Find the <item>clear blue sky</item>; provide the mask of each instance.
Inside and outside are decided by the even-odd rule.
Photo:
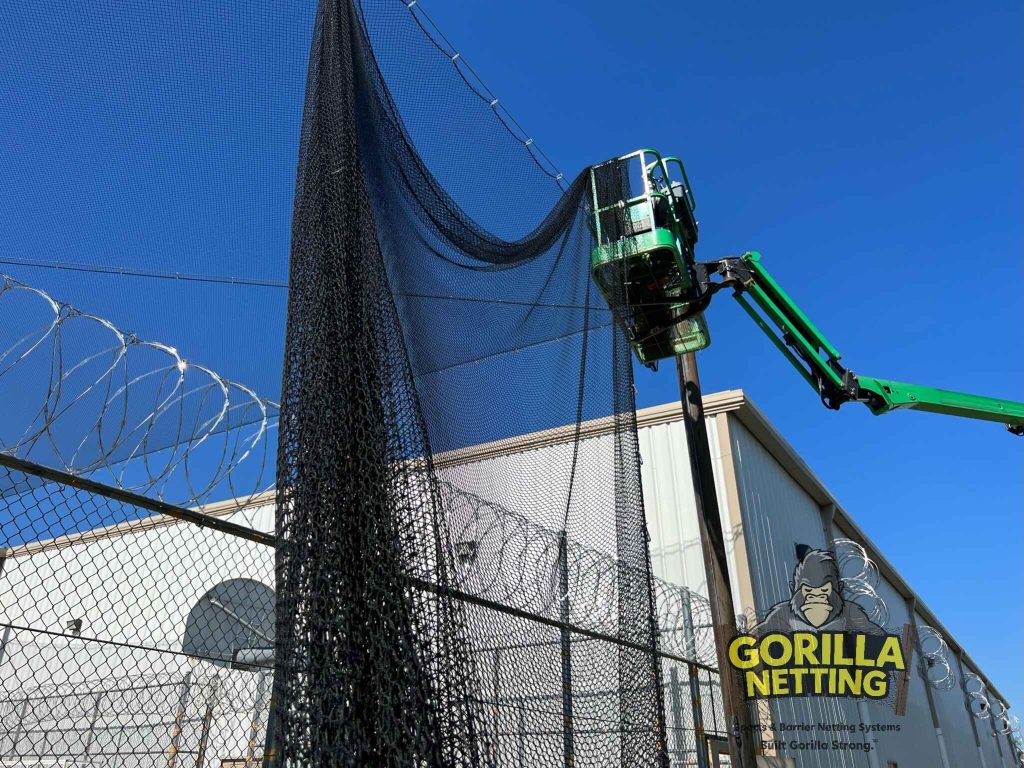
[[[736,4],[518,0],[515,4],[420,0],[457,47],[568,177],[590,163],[647,145],[684,157],[697,195],[702,259],[754,249],[838,347],[855,372],[1024,400],[1024,154],[1024,5],[1018,2],[878,4],[875,8],[816,3]],[[0,260],[62,260],[284,281],[298,128],[312,1],[128,4],[115,0],[56,7],[41,0],[15,0],[0,7],[0,241]],[[705,391],[743,387],[1017,707],[1024,707],[1024,600],[1015,593],[1024,573],[1024,443],[992,425],[912,413],[875,418],[854,406],[830,413],[732,302],[722,298],[708,313],[715,345],[701,356]],[[0,263],[3,270],[148,337],[173,342],[187,355],[266,392],[276,393],[281,376],[266,354],[281,349],[284,291],[78,274]],[[638,380],[641,406],[677,398],[675,375],[668,370]]]

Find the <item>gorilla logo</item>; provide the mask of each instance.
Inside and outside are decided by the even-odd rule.
[[[796,547],[797,562],[792,579],[792,598],[787,602],[781,602],[772,607],[762,622],[752,628],[752,634],[762,637],[768,634],[816,631],[829,632],[855,632],[879,635],[885,634],[885,630],[870,620],[864,610],[857,604],[843,600],[840,576],[834,554],[830,551],[815,549],[799,543]]]

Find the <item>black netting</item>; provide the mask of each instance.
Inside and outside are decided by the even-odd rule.
[[[275,599],[272,498],[264,495],[242,510],[231,504],[208,508],[205,517],[181,508],[132,504],[121,491],[0,455],[0,479],[7,490],[0,503],[0,671],[0,760],[5,765],[90,765],[138,768],[255,768],[277,755],[271,721]],[[618,677],[605,674],[619,663],[619,564],[605,552],[588,549],[559,531],[441,482],[451,519],[451,595],[465,606],[474,676],[472,706],[481,716],[477,762],[496,765],[564,765],[568,753],[577,765],[617,765],[623,739],[646,738],[645,725],[620,712],[621,702],[651,693],[644,687],[624,690]],[[715,658],[708,601],[680,586],[655,579],[668,754],[673,765],[698,765],[704,734],[725,731],[717,672],[708,666]],[[380,762],[357,746],[336,761]],[[570,688],[563,687],[563,660],[568,660]],[[276,710],[291,706],[279,699]]]
[[[278,477],[277,715],[273,724],[277,758],[286,765],[514,765],[507,706],[529,720],[529,765],[657,765],[667,761],[665,710],[655,606],[640,485],[630,347],[589,276],[591,180],[585,171],[563,192],[534,160],[528,141],[508,129],[495,105],[475,90],[453,55],[439,56],[415,11],[402,3],[324,0],[319,7],[312,43],[296,190]],[[545,608],[519,613],[460,582],[458,570],[484,542],[453,536],[466,497],[482,499],[556,532],[555,545],[525,573],[499,552],[497,580],[528,580]],[[593,600],[594,585],[568,558],[577,546],[603,554],[611,562],[609,604],[599,627],[580,607]],[[499,673],[480,659],[498,636],[507,655]],[[605,184],[625,183],[612,165]]]
[[[3,41],[33,68],[0,72],[0,90],[18,95],[10,114],[27,156],[61,156],[60,168],[104,161],[74,189],[48,168],[2,167],[6,190],[46,188],[13,216],[0,259],[17,267],[1,284],[0,363],[0,401],[13,404],[0,436],[0,764],[146,766],[634,766],[701,763],[707,733],[723,730],[708,603],[684,588],[652,579],[641,493],[630,344],[614,317],[632,298],[614,261],[591,276],[592,209],[630,197],[626,167],[614,161],[565,180],[415,4],[396,0],[323,0],[311,25],[312,3],[234,5],[80,4],[55,14],[34,1],[1,11]],[[285,261],[281,168],[293,169],[297,155],[281,406],[278,412]],[[631,232],[622,207],[602,214],[600,229],[615,237]],[[311,35],[304,110],[298,131],[300,48]],[[95,107],[69,122],[62,106],[78,96]]]

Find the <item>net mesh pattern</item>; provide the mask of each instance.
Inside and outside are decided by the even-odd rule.
[[[263,763],[273,672],[266,649],[273,647],[274,549],[227,533],[185,523],[104,496],[0,465],[0,538],[0,726],[0,765],[81,765],[135,768],[197,768],[214,765],[258,766]],[[272,507],[234,512],[233,521],[251,530],[272,528]],[[247,664],[238,652],[254,654]]]
[[[8,491],[0,499],[0,674],[0,762],[12,765],[76,764],[146,768],[222,766],[254,768],[277,755],[270,715],[275,627],[273,504],[269,496],[242,510],[225,503],[195,524],[180,507],[163,515],[125,501],[115,487],[84,488],[72,475],[61,481],[38,475],[39,467],[14,468],[0,455],[0,481]],[[577,765],[617,764],[620,739],[633,737],[644,725],[621,718],[618,703],[632,693],[604,673],[618,663],[617,565],[612,558],[490,502],[441,483],[442,490],[451,503],[452,592],[466,608],[474,683],[472,704],[482,716],[480,763],[499,765],[565,764],[566,726],[562,711],[570,701],[572,755]],[[702,734],[724,730],[709,612],[706,600],[677,585],[655,579],[662,676],[660,692],[666,707],[667,752],[674,764],[695,765]],[[571,697],[562,686],[563,654],[567,648],[572,676]],[[565,633],[559,621],[564,616],[572,630]]]
[[[405,3],[321,1],[313,34],[296,185],[277,489],[277,640],[275,756],[282,765],[503,765],[517,759],[500,735],[510,730],[493,692],[531,703],[518,713],[531,721],[530,765],[666,765],[666,721],[655,600],[641,494],[630,348],[604,298],[590,287],[590,173],[584,172],[562,192],[452,60],[421,49],[433,43]],[[550,556],[525,576],[546,606],[535,614],[507,612],[508,605],[459,580],[457,560],[482,542],[452,537],[466,495],[483,499],[557,533]],[[614,601],[598,633],[573,608],[593,601],[592,584],[569,565],[571,542],[606,556]],[[500,637],[512,662],[486,671],[479,654]],[[497,563],[498,581],[518,579],[511,558]],[[603,184],[625,184],[614,164]],[[409,77],[411,56],[425,68]]]

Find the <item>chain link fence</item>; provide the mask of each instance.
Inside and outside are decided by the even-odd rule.
[[[268,501],[240,510],[232,503],[197,514],[0,455],[0,711],[0,766],[126,766],[132,768],[248,768],[262,765],[267,744],[273,675],[274,590],[273,506]],[[584,671],[613,663],[619,649],[600,633],[603,601],[615,600],[604,557],[568,541],[562,564],[573,581],[571,623],[559,624],[560,596],[543,604],[535,598],[550,591],[528,585],[558,579],[558,535],[496,505],[462,493],[454,540],[464,566],[457,582],[469,600],[503,599],[499,604],[468,603],[467,610],[501,616],[491,635],[474,635],[473,650],[481,710],[486,713],[488,760],[495,764],[525,766],[562,764],[567,739],[579,765],[598,765],[609,744],[630,736],[630,723],[606,717],[625,692]],[[704,734],[725,732],[717,675],[707,663],[709,626],[704,598],[676,585],[658,581],[659,623],[665,651],[661,664],[670,765],[701,766]],[[518,579],[481,582],[482,574],[494,574],[497,560]],[[574,658],[572,682],[563,686],[560,669],[563,652]],[[524,686],[522,669],[542,671]],[[469,540],[477,542],[472,559],[467,553]]]
[[[262,764],[273,669],[258,657],[273,645],[273,549],[262,542],[259,529],[270,524],[272,510],[248,509],[225,518],[209,515],[205,527],[158,513],[153,502],[139,498],[139,505],[90,490],[82,480],[69,477],[79,488],[31,474],[26,463],[0,465],[0,528],[3,540],[0,602],[0,766],[79,765],[182,768]],[[250,649],[249,659],[236,658]]]

